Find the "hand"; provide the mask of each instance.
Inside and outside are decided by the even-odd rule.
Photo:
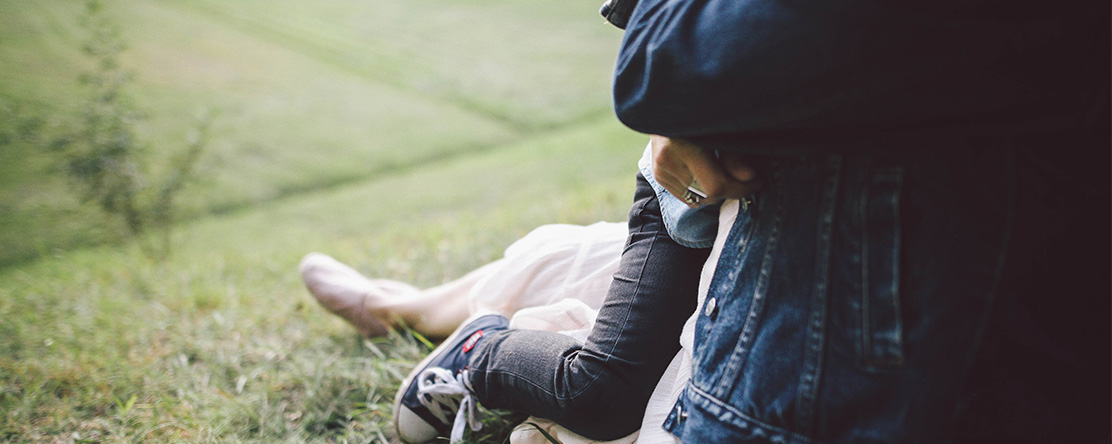
[[[728,152],[721,158],[714,157],[713,152],[685,140],[653,135],[650,141],[652,148],[653,173],[656,181],[662,185],[667,191],[682,200],[689,186],[694,183],[708,196],[697,203],[687,203],[692,208],[726,199],[745,199],[760,188],[761,184],[752,165],[741,156]]]

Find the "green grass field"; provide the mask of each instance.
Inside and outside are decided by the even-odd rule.
[[[623,128],[609,113],[609,73],[621,33],[597,17],[598,1],[574,0],[569,2],[324,0],[313,2],[286,0],[118,0],[105,5],[129,45],[123,61],[135,76],[132,98],[148,116],[138,129],[155,157],[180,147],[196,114],[206,109],[215,115],[212,139],[200,166],[200,179],[182,195],[182,220],[173,234],[174,255],[164,262],[151,262],[123,237],[119,224],[74,198],[54,159],[40,147],[17,140],[21,121],[71,115],[82,94],[76,79],[90,65],[81,52],[81,1],[44,0],[0,3],[0,117],[0,247],[0,443],[199,442],[386,442],[391,439],[390,408],[396,385],[428,348],[406,332],[368,341],[316,306],[299,281],[295,265],[309,251],[327,252],[370,275],[433,286],[500,256],[504,247],[539,224],[623,220],[632,191],[634,165],[645,138]],[[496,421],[476,442],[503,442],[505,430]]]

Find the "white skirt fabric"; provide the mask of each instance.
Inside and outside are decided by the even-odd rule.
[[[507,248],[504,258],[491,265],[496,268],[472,288],[469,297],[471,311],[492,310],[511,314],[511,328],[556,331],[585,342],[619,263],[627,235],[625,223],[600,222],[587,226],[557,224],[541,226]],[[681,350],[675,357],[656,387],[645,412],[641,430],[623,438],[606,443],[675,444],[676,439],[662,428],[662,424],[690,377],[695,316],[688,319],[680,338]],[[584,444],[601,442],[584,438],[546,419],[533,417],[528,419],[515,429],[510,438],[512,444],[550,444],[545,432],[563,444]],[[702,306],[724,239],[738,212],[738,201],[726,201],[720,213],[719,232],[710,256],[704,265],[699,286],[698,306]]]

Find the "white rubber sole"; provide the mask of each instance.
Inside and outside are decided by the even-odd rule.
[[[402,397],[409,386],[424,368],[445,348],[454,343],[462,328],[480,317],[492,314],[500,314],[496,312],[483,310],[474,314],[461,323],[457,329],[414,368],[402,383],[395,396],[393,415],[395,433],[402,442],[408,444],[424,444],[435,440],[438,435],[436,428],[428,424],[425,420],[410,409],[401,404]],[[407,430],[403,434],[403,424]]]

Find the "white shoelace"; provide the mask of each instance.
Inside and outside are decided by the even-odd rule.
[[[454,377],[449,370],[437,367],[426,368],[419,376],[417,395],[418,400],[439,420],[445,424],[449,423],[449,416],[455,410],[455,416],[449,442],[454,443],[462,441],[465,424],[473,431],[479,431],[482,427],[477,404],[469,388],[468,377],[468,370],[464,370]]]

